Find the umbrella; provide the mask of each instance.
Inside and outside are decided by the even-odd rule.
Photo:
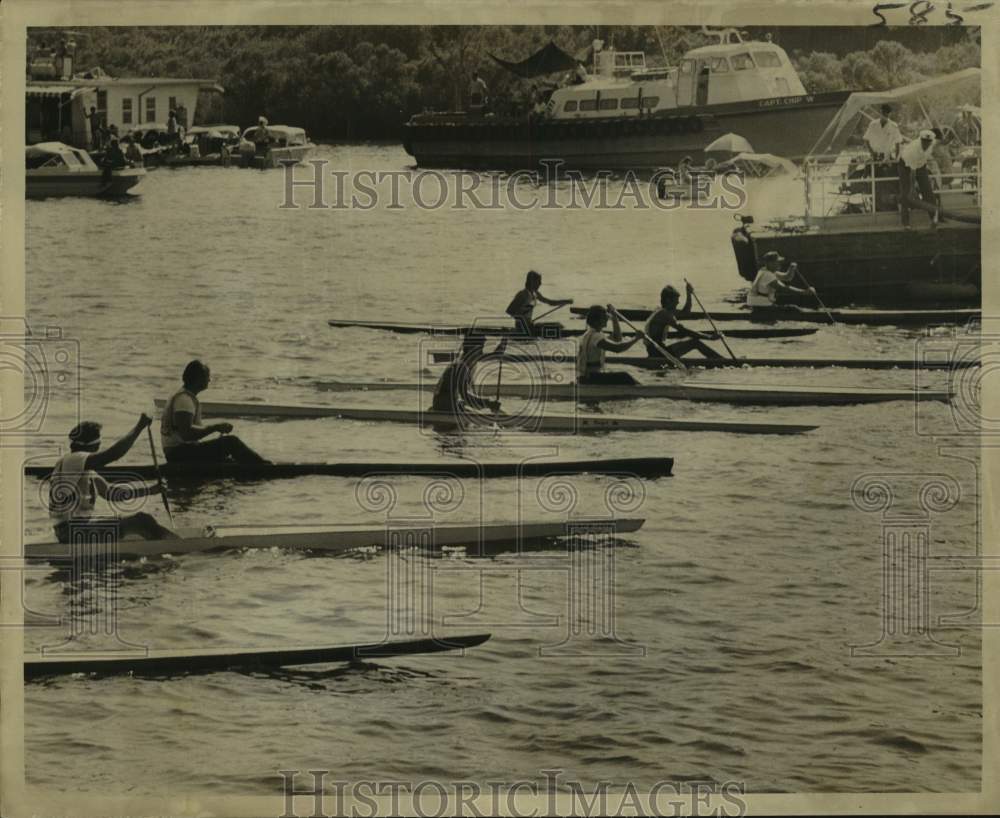
[[[724,153],[732,155],[743,153],[752,153],[754,149],[744,137],[734,133],[727,133],[713,141],[704,149],[704,153]]]

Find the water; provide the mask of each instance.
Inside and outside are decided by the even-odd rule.
[[[335,769],[340,779],[543,780],[540,769],[562,768],[564,778],[648,787],[658,780],[740,781],[751,791],[957,791],[979,786],[981,720],[980,651],[976,612],[934,629],[935,639],[961,647],[955,657],[853,658],[849,648],[879,639],[882,511],[861,512],[850,500],[853,481],[865,475],[892,475],[897,510],[916,512],[919,486],[933,474],[951,475],[962,492],[955,508],[924,519],[933,556],[977,552],[977,452],[940,452],[940,440],[917,429],[955,434],[955,419],[946,405],[765,409],[639,401],[601,407],[627,413],[820,423],[819,430],[797,438],[651,432],[577,437],[448,436],[396,426],[326,420],[236,424],[239,435],[275,460],[428,460],[447,453],[502,460],[547,451],[568,457],[666,455],[676,457],[675,477],[645,483],[638,511],[647,525],[614,552],[614,644],[585,642],[586,657],[538,655],[567,637],[568,557],[557,550],[528,554],[405,556],[409,570],[434,569],[433,614],[442,633],[492,631],[493,639],[471,652],[267,673],[227,673],[162,680],[63,678],[26,687],[27,777],[38,786],[88,793],[190,791],[279,793],[278,769]],[[198,355],[213,366],[208,400],[375,403],[415,407],[427,401],[405,393],[328,394],[313,388],[316,379],[434,378],[425,351],[443,340],[327,327],[328,317],[457,322],[499,316],[531,267],[542,272],[547,296],[626,306],[649,305],[665,282],[693,281],[708,309],[730,307],[742,287],[729,246],[731,212],[636,210],[281,210],[281,173],[200,168],[152,171],[129,203],[67,199],[27,203],[27,303],[33,327],[54,326],[79,344],[80,412],[105,424],[106,441],[124,433],[138,414],[176,388],[185,362]],[[267,551],[187,556],[121,564],[115,576],[120,639],[158,649],[350,643],[379,639],[386,633],[386,574],[400,565],[380,554],[333,558]],[[258,484],[213,484],[170,495],[178,525],[373,521],[350,479],[317,477]],[[608,514],[608,477],[575,477],[568,497],[551,481],[466,483],[434,512],[439,520],[560,518],[570,514]],[[801,339],[733,342],[747,356],[910,357],[917,345],[942,341],[891,328],[840,327]],[[28,577],[29,648],[63,642],[64,627],[41,627],[44,616],[82,613],[82,626],[107,612],[82,579],[50,567]],[[747,370],[691,373],[698,382],[912,387],[912,372]],[[974,608],[975,582],[971,572],[934,572],[928,596],[933,619]],[[343,169],[405,170],[410,159],[396,146],[336,146],[317,151]],[[76,413],[72,400],[57,390],[43,436],[28,455],[50,463]],[[425,515],[426,479],[396,478],[396,517]],[[26,538],[50,539],[36,482],[25,485]],[[770,181],[756,187],[752,210],[781,212],[793,196]],[[123,462],[149,462],[144,438]],[[931,372],[916,382],[942,388],[948,377]]]

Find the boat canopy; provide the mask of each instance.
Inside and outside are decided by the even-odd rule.
[[[580,62],[575,58],[558,47],[551,39],[548,44],[527,58],[519,62],[507,61],[493,55],[489,55],[495,62],[512,73],[525,79],[563,71],[574,70]]]
[[[854,132],[859,122],[865,115],[865,109],[878,107],[884,104],[896,105],[917,100],[921,101],[943,94],[951,98],[953,107],[957,96],[964,92],[980,90],[981,68],[968,68],[963,70],[898,88],[883,91],[857,92],[851,94],[819,138],[810,153],[811,156],[840,153],[847,140]]]
[[[305,130],[301,128],[279,125],[266,125],[269,139],[284,145],[305,145],[308,141]],[[250,140],[251,135],[257,130],[259,126],[252,126],[244,130],[243,135],[243,140]]]
[[[216,125],[194,126],[188,129],[186,133],[191,136],[195,136],[204,134],[212,138],[229,138],[239,136],[240,130],[238,126],[232,125],[218,124]]]
[[[76,171],[96,170],[96,166],[86,152],[60,142],[44,142],[26,146],[25,155],[27,169],[38,169],[44,167],[58,167]]]

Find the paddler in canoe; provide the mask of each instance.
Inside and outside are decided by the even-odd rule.
[[[772,250],[765,253],[762,258],[764,266],[760,268],[748,293],[747,304],[753,313],[765,315],[770,312],[792,312],[799,308],[793,305],[779,305],[778,300],[779,293],[789,293],[816,296],[816,291],[811,287],[804,289],[790,285],[798,273],[797,263],[791,263],[786,271],[780,271],[780,265],[784,260],[777,251]]]
[[[470,415],[470,410],[500,412],[500,402],[480,395],[474,390],[473,375],[475,367],[484,354],[485,336],[479,333],[472,332],[464,337],[460,356],[444,370],[435,387],[431,408],[432,412],[445,412],[459,417]],[[502,355],[507,347],[505,337],[494,351],[492,355]]]
[[[577,376],[579,384],[602,384],[633,385],[638,382],[628,373],[619,371],[609,372],[604,370],[606,352],[625,352],[646,335],[638,333],[630,339],[623,341],[617,313],[611,305],[606,306],[594,305],[589,308],[586,318],[587,329],[578,340],[577,353]],[[612,332],[609,337],[604,331],[610,318],[612,322]]]
[[[533,270],[526,274],[525,287],[516,294],[507,308],[505,312],[515,320],[517,329],[527,335],[533,335],[536,329],[533,319],[534,308],[538,302],[554,307],[559,307],[573,304],[573,299],[549,299],[542,295],[540,291],[542,280],[541,274]]]
[[[675,287],[668,285],[663,288],[660,295],[660,308],[654,312],[647,321],[644,328],[647,353],[649,357],[664,358],[662,347],[674,357],[679,358],[692,351],[697,350],[707,358],[719,358],[724,357],[703,342],[707,340],[714,340],[717,336],[692,330],[680,324],[677,319],[678,312],[690,313],[693,288],[688,282],[686,288],[686,300],[682,310],[678,310],[680,295]],[[668,343],[667,334],[670,329],[688,337],[673,343]]]
[[[143,413],[130,432],[101,452],[101,424],[91,421],[83,421],[69,432],[70,451],[56,462],[49,479],[48,506],[57,542],[69,544],[73,526],[117,526],[119,536],[137,535],[145,539],[170,539],[179,536],[159,524],[151,514],[140,512],[125,516],[95,516],[94,512],[97,496],[110,501],[113,509],[116,497],[130,500],[159,493],[161,488],[155,484],[116,484],[113,488],[96,472],[126,455],[140,435],[153,421]]]
[[[263,458],[232,433],[234,427],[229,423],[202,424],[200,403],[197,395],[208,387],[211,379],[210,368],[199,360],[193,360],[185,367],[182,377],[183,387],[172,395],[164,407],[161,420],[161,443],[166,460],[171,463],[214,462],[229,461],[256,464],[268,464],[272,462]],[[207,441],[203,438],[218,432],[219,437]]]

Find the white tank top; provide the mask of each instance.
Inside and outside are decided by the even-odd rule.
[[[747,301],[748,307],[763,307],[774,306],[775,302],[774,293],[774,285],[778,279],[775,273],[764,267],[759,270],[748,294]]]
[[[70,452],[57,461],[50,477],[49,492],[49,515],[56,523],[74,520],[82,520],[91,518],[96,499],[95,472],[85,469],[86,460],[90,453],[86,452]]]
[[[598,345],[605,337],[604,333],[589,326],[579,340],[577,350],[577,377],[583,377],[590,371],[603,369],[605,361],[605,351]]]
[[[201,420],[200,403],[194,394],[185,389],[181,389],[172,396],[164,408],[162,413],[160,430],[161,436],[161,446],[165,450],[181,445],[186,442],[177,431],[174,422],[174,413],[179,410],[193,414],[193,423],[200,426]]]

